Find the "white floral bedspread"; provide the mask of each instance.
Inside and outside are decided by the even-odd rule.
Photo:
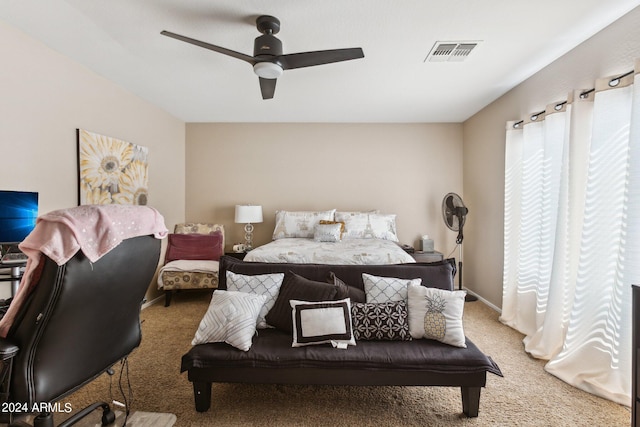
[[[396,243],[388,240],[376,239],[349,239],[334,243],[330,242],[317,242],[312,239],[302,238],[282,238],[256,248],[249,252],[244,259],[244,261],[278,263],[305,263],[347,265],[355,264],[360,265],[366,264],[370,265],[412,263],[416,261]]]

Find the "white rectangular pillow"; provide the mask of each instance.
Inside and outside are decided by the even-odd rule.
[[[324,211],[276,211],[276,223],[273,235],[273,240],[284,238],[313,238],[316,224],[318,224],[321,220],[332,221],[334,220],[335,209]]]
[[[350,298],[334,301],[311,302],[295,300],[289,300],[292,308],[293,332],[293,338],[292,347],[296,347],[329,343],[338,348],[345,348],[349,345],[356,345],[353,333],[352,327]]]
[[[338,223],[332,224],[318,224],[315,226],[314,237],[314,241],[321,242],[333,242],[333,243],[341,241],[342,228],[342,224]]]
[[[357,239],[376,238],[398,242],[396,226],[396,214],[383,214],[368,212],[336,212],[335,217],[337,221],[344,222],[345,226],[345,232],[343,238],[348,239]]]

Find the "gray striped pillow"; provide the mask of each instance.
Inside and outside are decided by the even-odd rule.
[[[252,339],[255,332],[258,315],[266,299],[266,296],[242,292],[217,290],[213,294],[209,307],[203,317],[192,341],[192,345],[215,342],[225,342],[243,351],[248,351],[252,344]]]

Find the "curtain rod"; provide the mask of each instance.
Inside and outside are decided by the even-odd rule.
[[[608,85],[611,87],[615,87],[619,84],[621,79],[630,75],[634,73],[635,70],[632,70],[611,79],[610,78]],[[596,90],[595,88],[591,88],[580,93],[580,99],[587,99],[588,95]],[[564,101],[556,104],[553,108],[559,112],[563,105],[567,104],[569,101]],[[532,114],[530,118],[533,121],[537,120],[538,117],[546,111],[540,111],[542,112]],[[514,123],[512,128],[518,128],[524,123],[524,119]]]
[[[609,81],[608,85],[611,87],[615,87],[619,84],[621,79],[634,73],[634,69],[611,79]],[[595,91],[595,88],[591,88],[593,89],[586,90],[581,93],[580,94],[580,99],[585,99],[588,95],[594,91]]]
[[[545,113],[547,111],[545,110],[544,110],[537,113],[535,113],[530,116],[530,120],[532,121],[536,121],[539,117],[541,115]],[[513,124],[514,129],[515,128],[519,128],[520,126],[524,121],[525,120],[521,120]],[[562,104],[557,104],[560,105]]]

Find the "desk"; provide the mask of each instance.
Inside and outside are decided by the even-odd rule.
[[[0,274],[0,283],[5,282],[10,282],[11,288],[11,296],[13,297],[17,291],[26,263],[12,264],[4,264],[0,263],[0,270],[7,270],[7,273]]]

